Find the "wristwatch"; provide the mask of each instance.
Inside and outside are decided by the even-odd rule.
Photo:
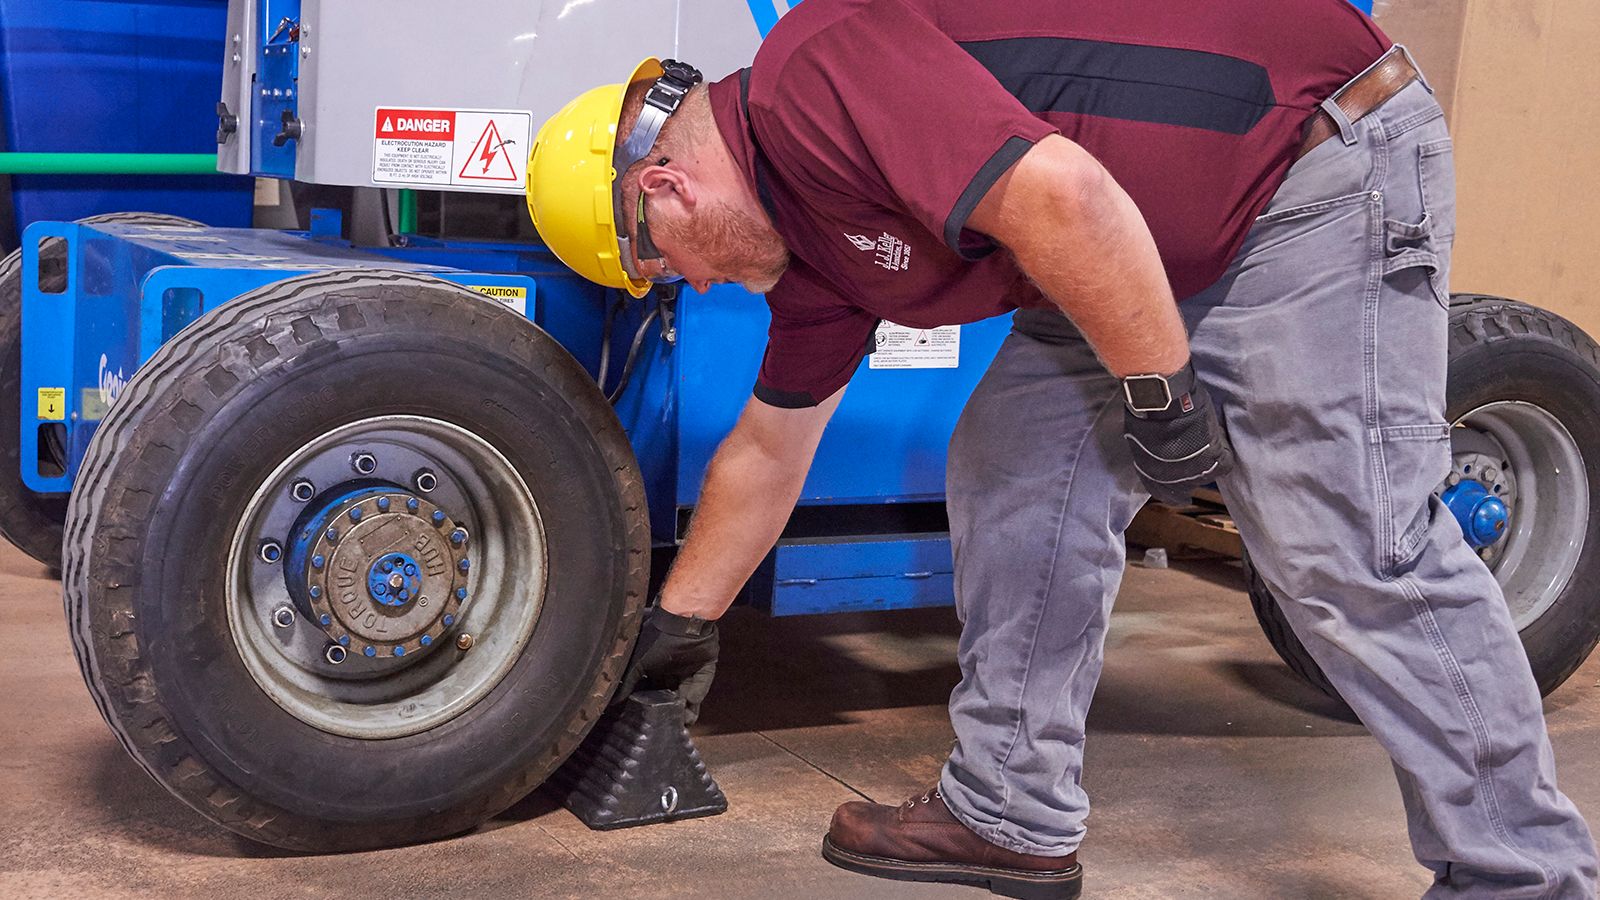
[[[1191,412],[1194,407],[1192,395],[1196,379],[1192,364],[1187,364],[1177,372],[1169,375],[1153,374],[1139,374],[1127,376],[1121,380],[1128,409],[1134,414],[1142,417],[1170,411],[1176,414]]]

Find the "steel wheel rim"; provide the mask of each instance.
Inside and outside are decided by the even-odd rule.
[[[1585,544],[1590,510],[1589,488],[1581,450],[1564,425],[1545,409],[1525,401],[1499,401],[1479,406],[1459,418],[1452,430],[1452,481],[1471,474],[1462,470],[1473,461],[1497,457],[1509,479],[1498,479],[1514,493],[1510,506],[1510,527],[1504,538],[1479,552],[1500,585],[1517,630],[1522,631],[1543,616],[1562,594],[1574,575]]]
[[[290,715],[322,731],[354,738],[389,739],[430,730],[464,713],[498,685],[521,656],[538,622],[547,581],[546,536],[532,492],[508,460],[485,440],[449,422],[417,416],[383,416],[360,420],[328,431],[287,456],[257,488],[234,529],[227,565],[226,598],[229,626],[238,655],[261,690]],[[355,481],[397,486],[395,491],[419,495],[410,478],[425,468],[436,477],[427,499],[453,511],[452,516],[471,536],[473,567],[462,576],[469,593],[459,604],[454,622],[425,650],[403,660],[350,655],[338,665],[330,661],[331,638],[290,591],[287,553],[282,563],[263,560],[262,540],[285,540],[298,516],[316,501],[297,500],[292,487],[301,480],[320,481],[318,497],[333,493],[335,485]],[[358,472],[351,463],[357,453],[371,453],[379,462],[374,472]],[[283,628],[273,621],[284,605],[295,609],[294,624]],[[470,634],[466,650],[456,645]]]

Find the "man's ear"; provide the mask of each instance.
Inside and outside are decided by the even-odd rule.
[[[697,193],[695,184],[684,172],[667,166],[653,165],[642,170],[639,177],[639,184],[642,192],[661,199],[675,199],[687,209],[692,209],[697,201]]]

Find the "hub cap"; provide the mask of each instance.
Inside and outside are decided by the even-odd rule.
[[[298,571],[305,582],[300,591],[290,591],[301,598],[330,640],[368,657],[404,656],[432,646],[455,621],[466,595],[470,561],[465,543],[455,544],[448,537],[458,524],[434,503],[401,491],[375,488],[356,491],[327,503],[301,531],[290,564],[291,576]]]

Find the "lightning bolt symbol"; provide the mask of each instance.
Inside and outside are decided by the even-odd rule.
[[[486,139],[484,148],[479,158],[483,163],[482,173],[486,174],[496,155],[505,142],[491,145]]]

